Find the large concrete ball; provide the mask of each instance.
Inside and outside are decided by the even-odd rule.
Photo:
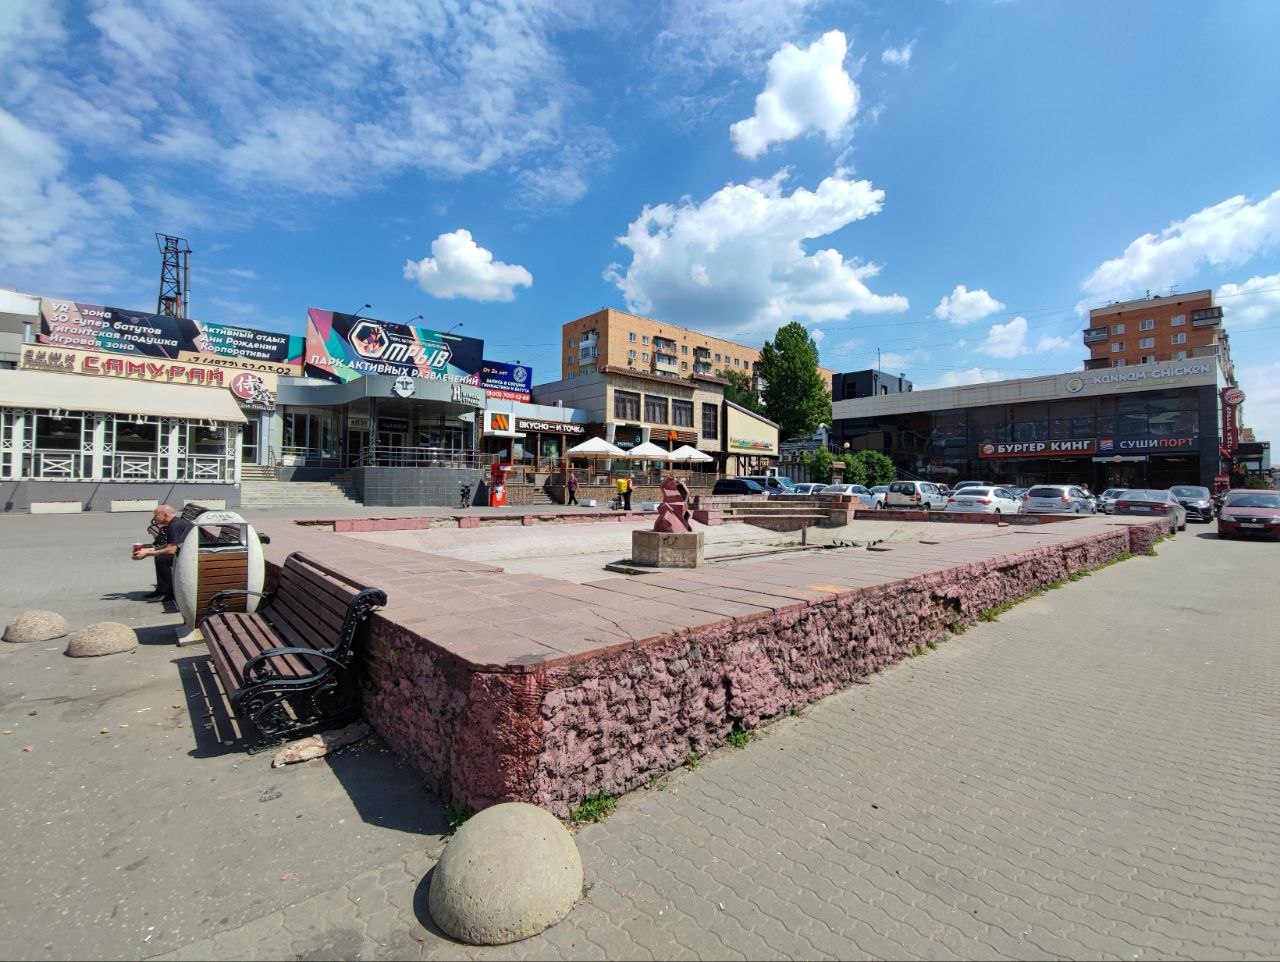
[[[71,636],[65,654],[72,657],[93,657],[136,650],[138,643],[135,630],[126,625],[110,622],[100,622],[79,630]]]
[[[470,944],[502,944],[533,936],[564,918],[581,895],[583,883],[582,863],[572,835],[551,813],[527,803],[502,803],[478,813],[459,828],[436,865],[428,894],[431,917],[448,935]]]
[[[21,614],[6,627],[3,636],[4,641],[12,643],[31,643],[47,641],[62,637],[68,633],[68,625],[63,616],[54,612],[39,610],[30,610]]]

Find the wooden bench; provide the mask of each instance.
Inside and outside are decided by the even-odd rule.
[[[294,552],[285,559],[276,587],[272,592],[222,591],[209,598],[210,613],[200,624],[225,695],[241,724],[253,727],[255,736],[243,731],[252,751],[352,718],[357,708],[358,692],[352,665],[357,632],[372,610],[388,603],[385,591],[363,586],[302,553]],[[265,600],[257,612],[227,611],[230,604],[250,594],[258,594]]]

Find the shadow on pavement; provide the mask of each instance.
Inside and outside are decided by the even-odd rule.
[[[231,716],[214,673],[209,656],[197,654],[174,660],[183,689],[195,745],[188,755],[193,758],[211,758],[248,750],[237,727]]]
[[[453,946],[464,947],[465,943],[459,942],[444,932],[434,921],[430,914],[429,907],[429,898],[430,886],[437,868],[433,865],[420,882],[415,890],[413,901],[413,909],[415,916],[424,929],[433,937]]]
[[[417,772],[395,755],[376,734],[363,741],[326,758],[330,768],[355,806],[362,820],[369,824],[398,831],[428,836],[444,836],[449,830],[442,803],[429,792]]]

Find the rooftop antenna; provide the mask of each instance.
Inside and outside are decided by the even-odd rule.
[[[191,248],[185,239],[156,232],[155,236],[158,247],[162,254],[162,265],[156,314],[184,319],[189,317],[189,276]]]

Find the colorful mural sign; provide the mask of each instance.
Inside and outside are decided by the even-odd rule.
[[[532,371],[530,366],[514,365],[502,362],[484,360],[482,364],[481,377],[481,384],[488,398],[493,398],[526,402],[530,401],[530,387],[532,383]]]
[[[299,336],[68,301],[45,298],[41,300],[40,343],[54,347],[106,352],[248,370],[279,375],[299,375],[302,371],[303,338]]]
[[[483,340],[346,314],[309,308],[303,371],[308,376],[344,383],[366,375],[398,375],[480,386],[483,348]]]

